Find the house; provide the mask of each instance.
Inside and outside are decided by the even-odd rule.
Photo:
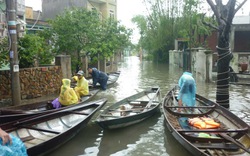
[[[241,71],[241,68],[239,68],[239,65],[243,63],[247,63],[249,67],[250,55],[250,15],[248,16],[236,16],[234,17],[232,26],[231,27],[230,42],[231,53],[232,51],[234,57],[230,64],[235,72],[237,73]],[[217,51],[216,47],[217,43],[217,32],[213,32],[211,36],[209,36],[207,41],[208,45],[209,48],[214,52],[213,57],[213,65],[215,65],[217,58]]]
[[[25,24],[26,26],[25,19],[25,0],[16,0],[15,3],[16,1],[15,7],[16,5],[16,9],[17,19],[16,17],[17,23],[17,31],[19,36],[22,36],[24,34]],[[6,20],[5,16],[6,4],[4,0],[0,0],[0,9],[1,7],[0,14],[0,37],[8,36],[7,35],[7,29]]]
[[[43,14],[42,18],[43,20],[56,18],[55,17],[59,14],[62,13],[65,9],[73,7],[81,7],[89,9],[89,10],[94,9],[98,11],[101,19],[104,18],[104,19],[111,18],[117,19],[117,1],[115,0],[73,0],[75,1],[69,0],[43,0],[42,3],[42,10]]]

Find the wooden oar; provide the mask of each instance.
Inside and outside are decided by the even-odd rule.
[[[143,111],[145,111],[150,108],[153,103],[153,101],[154,101],[156,97],[158,97],[159,92],[159,88],[155,93],[154,97],[150,99],[148,103],[144,109]],[[155,87],[154,89],[156,89]],[[152,93],[154,93],[153,91]],[[159,102],[160,102],[160,101],[159,100]]]
[[[40,131],[47,132],[48,133],[58,134],[62,133],[57,131],[46,129],[44,129],[36,127],[24,125],[20,126],[17,127],[23,128],[35,130]]]
[[[99,102],[104,99],[102,99],[97,101],[96,101],[92,103],[90,102],[83,105],[74,105],[74,107],[69,107],[65,109],[54,112],[47,113],[40,115],[35,116],[27,118],[25,118],[21,120],[14,123],[12,124],[15,126],[17,126],[23,124],[28,124],[30,122],[36,121],[40,119],[48,118],[54,115],[61,114],[61,115],[66,114],[70,114],[71,111],[74,111],[80,109],[87,109],[95,105],[98,105],[98,101]]]
[[[240,143],[233,138],[228,135],[224,133],[218,133],[220,136],[229,141],[233,143],[245,151],[249,153],[250,153],[249,149],[248,149]]]

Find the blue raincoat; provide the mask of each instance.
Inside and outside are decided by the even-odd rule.
[[[106,90],[107,86],[108,77],[106,73],[100,71],[95,68],[92,68],[92,73],[91,73],[93,81],[93,87],[95,87],[97,83],[99,83],[102,89],[102,90]]]
[[[12,137],[12,144],[7,143],[6,145],[2,145],[2,140],[0,137],[0,156],[28,156],[26,148],[23,142],[17,137],[11,134],[10,135],[11,139]]]
[[[180,88],[179,94],[177,98],[178,100],[181,99],[183,104],[183,105],[188,106],[195,106],[195,100],[196,96],[195,98],[196,90],[196,84],[194,79],[192,75],[192,73],[186,72],[184,72],[182,76],[180,78],[178,84]]]

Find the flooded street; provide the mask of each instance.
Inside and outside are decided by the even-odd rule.
[[[89,122],[88,126],[82,129],[78,135],[77,135],[64,145],[46,156],[143,156],[190,156],[189,152],[182,147],[172,136],[164,125],[164,118],[161,113],[157,114],[150,118],[138,124],[125,128],[113,130],[104,130],[97,125],[94,121],[99,112],[93,117],[91,122]],[[136,93],[150,87],[159,86],[161,89],[162,97],[179,82],[178,80],[183,71],[178,66],[169,66],[166,64],[155,64],[146,61],[140,62],[139,57],[125,57],[124,62],[119,63],[118,70],[122,71],[120,77],[113,87],[98,93],[95,99],[106,97],[108,101],[104,108],[113,103]],[[230,85],[230,110],[232,111],[249,124],[250,124],[250,112],[249,108],[250,86],[242,86]],[[216,86],[214,82],[209,83],[201,82],[197,82],[197,93],[210,99],[215,102]]]

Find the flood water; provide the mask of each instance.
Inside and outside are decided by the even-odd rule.
[[[121,129],[109,130],[104,130],[94,123],[96,117],[99,113],[98,111],[89,123],[87,127],[83,128],[78,135],[77,135],[68,142],[49,154],[46,155],[51,156],[143,156],[191,156],[188,151],[183,148],[171,135],[164,125],[164,118],[161,113],[157,114],[150,118],[138,124]],[[126,57],[123,62],[119,63],[119,69],[121,74],[118,80],[113,87],[98,93],[95,99],[106,97],[108,99],[108,103],[103,108],[117,101],[150,87],[159,86],[161,89],[162,97],[179,82],[177,81],[181,75],[183,70],[176,66],[170,66],[166,64],[157,64],[147,61],[140,62],[139,57]],[[250,86],[232,85],[230,87],[230,110],[232,111],[250,125],[250,111],[248,106],[249,104]],[[215,102],[216,86],[212,81],[211,83],[200,82],[196,81],[197,85],[197,93],[210,99]]]

